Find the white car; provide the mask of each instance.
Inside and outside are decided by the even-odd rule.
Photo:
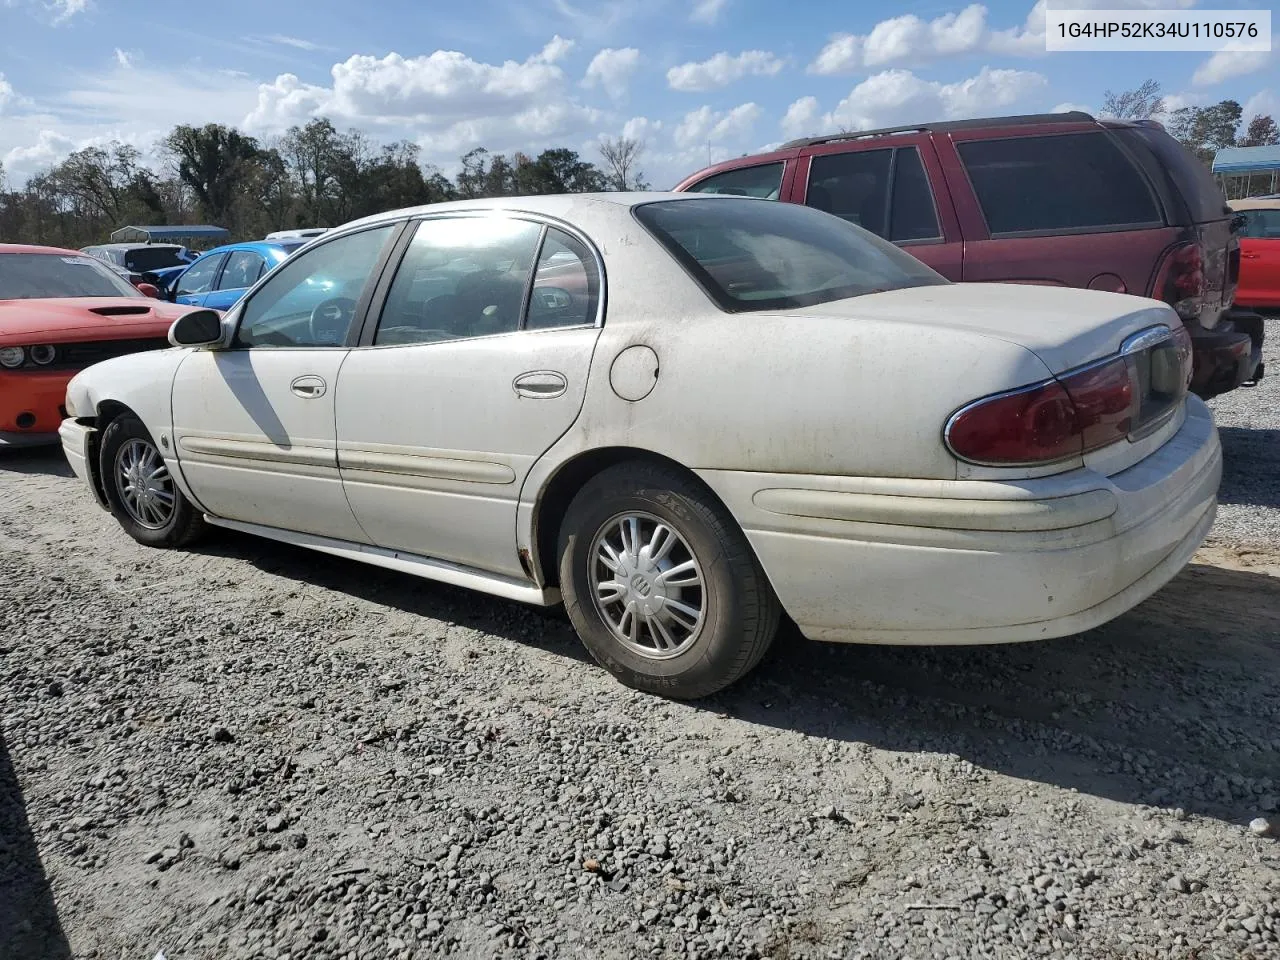
[[[1072,635],[1116,617],[1159,589],[1187,562],[1214,520],[1222,454],[1207,406],[1189,393],[1190,342],[1174,310],[1153,301],[1103,292],[1010,285],[951,284],[906,253],[835,217],[794,204],[693,194],[600,194],[465,201],[387,213],[332,230],[265,277],[224,317],[202,310],[178,319],[169,336],[178,349],[125,356],[90,367],[70,382],[62,441],[74,470],[137,541],[167,548],[189,544],[211,523],[534,604],[563,604],[590,653],[625,683],[672,697],[704,696],[739,679],[762,658],[784,610],[811,639],[872,643],[961,645]]]

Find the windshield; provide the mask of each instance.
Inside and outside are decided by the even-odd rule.
[[[132,272],[139,273],[171,267],[185,266],[188,261],[181,258],[182,248],[173,246],[145,246],[126,251],[123,264]]]
[[[140,297],[144,295],[102,263],[89,256],[23,253],[0,254],[0,299],[70,298],[91,297]]]
[[[708,199],[659,201],[635,207],[636,218],[685,266],[704,289],[724,309],[732,312],[774,310],[806,306],[887,290],[948,283],[942,276],[890,243],[839,218],[804,206],[760,200]]]

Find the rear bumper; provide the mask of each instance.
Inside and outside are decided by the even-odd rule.
[[[1127,469],[1108,477],[1085,467],[1059,476],[1018,482],[897,480],[705,472],[704,477],[739,519],[787,612],[810,639],[898,644],[965,644],[1022,641],[1076,634],[1119,616],[1167,583],[1192,556],[1213,523],[1221,471],[1221,449],[1208,407],[1192,396],[1182,428],[1158,450]]]
[[[1194,369],[1191,388],[1198,396],[1207,399],[1261,379],[1265,371],[1262,359],[1262,350],[1265,328],[1261,317],[1251,312],[1232,308],[1227,311],[1212,330],[1206,330],[1194,324],[1187,325],[1193,341]]]

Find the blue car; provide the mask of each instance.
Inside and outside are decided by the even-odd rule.
[[[177,276],[169,285],[168,298],[176,303],[199,306],[224,311],[229,309],[263,276],[281,263],[307,241],[301,239],[296,241],[255,241],[225,245],[206,252]]]

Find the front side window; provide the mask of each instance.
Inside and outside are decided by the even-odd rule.
[[[397,224],[387,225],[340,237],[299,254],[282,264],[245,304],[234,343],[238,347],[318,347],[343,345],[349,335],[358,303]]]
[[[1161,224],[1162,215],[1142,174],[1105,132],[1100,132],[965,142],[956,145],[993,236],[1022,233],[1085,232],[1092,229],[1136,228]]]
[[[218,290],[246,288],[252,286],[262,274],[265,264],[261,256],[251,251],[240,250],[229,253],[226,265],[218,282]]]
[[[686,192],[710,193],[750,197],[775,200],[779,198],[784,168],[784,162],[778,162],[735,169],[709,177],[688,188]]]
[[[17,299],[103,297],[143,297],[138,290],[92,256],[22,253],[0,254],[0,300]]]
[[[375,345],[419,343],[461,339],[515,331],[519,328],[526,289],[542,233],[540,224],[502,216],[475,216],[424,220],[420,222],[388,293],[374,341]]]
[[[918,286],[946,284],[945,279],[908,253],[843,221],[801,205],[709,199],[659,201],[636,207],[635,216],[692,275],[721,308],[731,312],[791,309],[882,291]]]
[[[192,265],[181,274],[175,289],[175,296],[197,295],[205,293],[211,290],[219,269],[227,254],[217,254],[202,259]]]

